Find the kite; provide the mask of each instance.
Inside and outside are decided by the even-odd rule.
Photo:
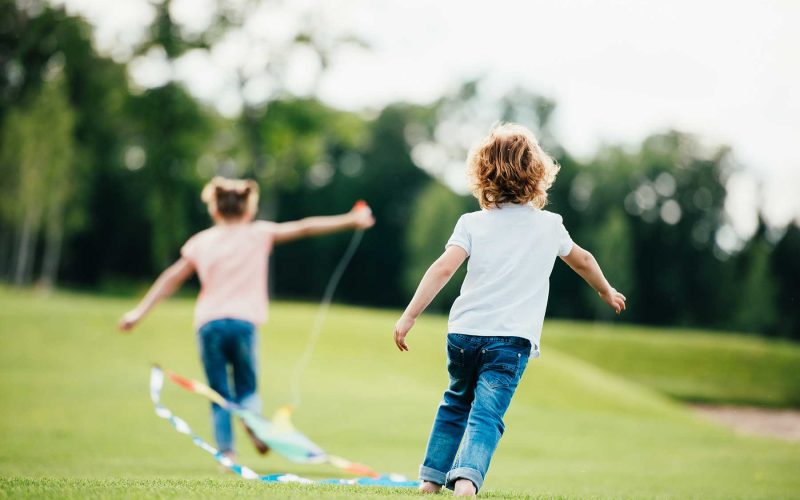
[[[190,437],[195,445],[212,455],[219,464],[245,479],[275,483],[330,484],[367,486],[416,487],[420,484],[399,474],[379,474],[369,467],[337,456],[328,454],[304,435],[295,429],[290,420],[291,408],[282,406],[271,421],[224,398],[205,384],[181,376],[155,365],[151,369],[150,386],[150,394],[157,416],[170,422],[176,431]],[[192,430],[188,423],[162,404],[161,397],[165,377],[183,389],[202,396],[223,407],[250,427],[257,437],[268,445],[277,453],[296,463],[313,464],[330,464],[346,472],[360,477],[345,479],[312,480],[291,474],[260,475],[250,468],[237,463],[220,452]]]

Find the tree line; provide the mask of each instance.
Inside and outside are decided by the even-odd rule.
[[[299,98],[280,91],[264,102],[246,104],[238,119],[223,118],[174,82],[143,91],[130,86],[126,66],[95,52],[88,23],[49,5],[0,0],[0,258],[1,279],[19,286],[60,284],[111,292],[144,283],[177,256],[182,242],[210,223],[199,197],[200,187],[213,175],[254,177],[263,188],[262,216],[279,221],[345,211],[359,198],[369,201],[379,223],[367,234],[338,291],[339,301],[393,308],[405,304],[428,264],[439,254],[460,214],[479,208],[470,196],[456,194],[442,182],[442,166],[464,160],[467,145],[457,141],[456,127],[476,121],[488,109],[496,119],[518,121],[532,128],[562,166],[547,208],[561,214],[574,239],[594,253],[612,282],[629,297],[630,309],[623,319],[611,317],[567,266],[557,265],[553,274],[549,314],[559,317],[729,329],[800,339],[800,229],[794,224],[776,231],[763,221],[755,235],[735,252],[721,248],[719,232],[731,231],[725,210],[726,180],[738,167],[728,146],[704,147],[692,136],[675,130],[652,134],[635,147],[603,146],[592,158],[579,160],[560,144],[548,125],[557,103],[520,88],[490,103],[483,101],[475,81],[429,105],[393,104],[373,114],[339,111],[313,98]],[[275,297],[318,299],[349,237],[343,234],[277,247],[271,264]],[[170,19],[168,1],[161,4],[149,36],[140,49],[161,45],[171,59],[192,48],[215,43],[213,39],[186,40]],[[443,312],[455,298],[460,281],[457,276],[431,307]],[[313,33],[301,33],[288,43],[311,45],[324,57],[332,42],[316,42]],[[220,11],[219,27],[227,29],[241,21],[236,12]],[[263,69],[279,75],[280,67]]]

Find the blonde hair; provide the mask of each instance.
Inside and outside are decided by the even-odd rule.
[[[204,187],[201,194],[202,201],[206,203],[209,213],[213,218],[220,217],[227,220],[239,219],[248,214],[256,214],[259,196],[259,188],[256,182],[251,180],[230,179],[218,176],[210,180]]]
[[[548,154],[543,151],[532,132],[522,125],[511,123],[502,123],[493,127],[489,135],[472,150],[468,158],[468,172],[473,194],[479,201],[482,208],[492,208],[504,203],[531,204],[538,208],[544,207],[547,202],[547,191],[553,184],[560,167]]]

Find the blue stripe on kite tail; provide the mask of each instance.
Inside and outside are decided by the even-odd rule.
[[[383,475],[377,478],[369,478],[369,477],[349,479],[336,479],[320,480],[318,484],[355,485],[357,486],[388,487],[399,487],[416,488],[421,484],[417,481],[409,481],[404,476],[392,474],[387,475]]]

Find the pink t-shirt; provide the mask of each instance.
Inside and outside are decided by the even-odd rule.
[[[195,307],[195,329],[212,320],[227,318],[246,320],[257,325],[267,321],[267,268],[268,258],[273,246],[275,223],[264,221],[224,225],[217,225],[193,235],[181,248],[181,255],[193,264],[201,282],[201,289]]]

